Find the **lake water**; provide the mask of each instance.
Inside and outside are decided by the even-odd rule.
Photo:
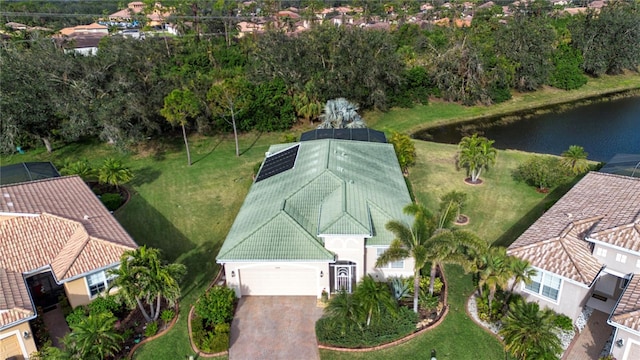
[[[559,155],[571,145],[579,145],[585,148],[590,160],[607,161],[617,153],[640,154],[640,97],[628,97],[619,99],[604,101],[576,107],[560,112],[555,111],[540,115],[535,115],[503,125],[495,125],[487,127],[489,122],[485,120],[476,121],[462,125],[458,124],[431,129],[414,134],[414,138],[445,143],[457,144],[463,135],[463,130],[467,134],[477,132],[490,139],[496,140],[494,146],[499,149],[516,149],[531,152]],[[480,125],[478,129],[467,129],[470,124]]]

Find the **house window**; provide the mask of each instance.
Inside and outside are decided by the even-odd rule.
[[[639,258],[636,262],[636,267],[640,268],[640,260]]]
[[[404,267],[404,260],[399,260],[401,261],[397,261],[386,264],[380,268],[403,269]],[[376,248],[377,253],[377,257],[379,257],[389,248]]]
[[[616,260],[617,262],[626,263],[627,257],[627,256],[623,254],[617,253],[616,256]]]
[[[91,298],[92,298],[106,290],[111,283],[115,277],[115,275],[107,275],[105,271],[100,271],[102,272],[95,273],[88,276],[86,278]]]
[[[596,250],[596,254],[597,256],[606,257],[607,253],[607,250],[603,248],[599,247]]]
[[[561,283],[561,278],[541,271],[538,271],[536,275],[532,277],[532,281],[529,285],[525,285],[525,289],[530,292],[555,301],[558,299]]]

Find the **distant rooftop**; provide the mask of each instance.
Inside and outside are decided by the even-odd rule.
[[[5,185],[25,182],[56,177],[60,177],[60,174],[51,162],[26,162],[18,164],[8,165],[0,167],[0,185]]]

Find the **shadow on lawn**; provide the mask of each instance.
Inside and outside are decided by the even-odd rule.
[[[188,268],[187,273],[181,282],[182,286],[182,298],[186,297],[195,290],[206,288],[214,278],[219,267],[215,262],[215,258],[220,248],[222,242],[215,243],[212,241],[207,241],[193,249],[179,258],[179,262],[185,264]]]
[[[528,212],[517,222],[512,226],[495,241],[493,245],[507,247],[512,243],[528,228],[550,208],[582,178],[581,176],[568,183],[558,186]]]

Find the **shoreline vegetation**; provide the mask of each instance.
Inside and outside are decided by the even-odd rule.
[[[387,133],[395,131],[412,135],[430,128],[457,123],[466,123],[486,118],[505,117],[523,112],[533,112],[555,106],[571,105],[610,96],[614,97],[618,94],[630,94],[630,96],[637,96],[640,89],[640,73],[627,72],[620,75],[606,75],[596,78],[592,78],[581,88],[574,90],[562,90],[550,87],[545,87],[538,91],[523,93],[514,91],[512,99],[501,103],[487,106],[483,105],[466,106],[456,103],[443,101],[439,99],[431,99],[427,105],[417,105],[411,108],[394,108],[388,112],[372,111],[363,114],[368,126]]]

